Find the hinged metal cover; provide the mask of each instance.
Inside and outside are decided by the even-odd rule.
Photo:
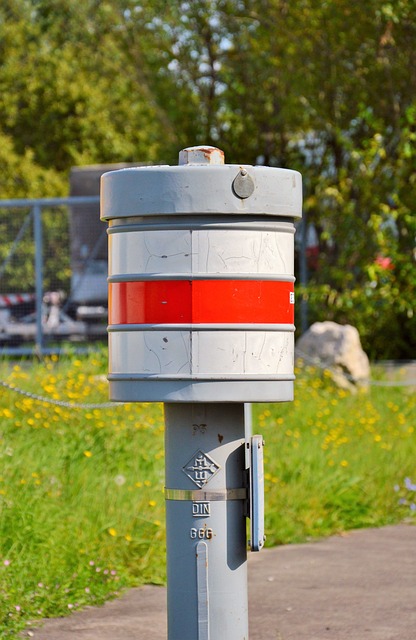
[[[256,435],[250,439],[250,487],[249,491],[250,497],[250,547],[252,551],[260,551],[264,545],[265,540],[264,525],[264,474],[263,451],[264,442],[262,436]]]

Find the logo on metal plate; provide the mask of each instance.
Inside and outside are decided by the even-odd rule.
[[[201,488],[210,481],[213,476],[219,471],[220,467],[211,457],[199,450],[194,455],[182,469],[185,474],[200,488]]]

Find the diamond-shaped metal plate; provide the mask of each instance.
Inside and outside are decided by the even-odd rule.
[[[220,469],[220,467],[211,457],[200,450],[199,449],[182,469],[185,474],[200,488],[207,484],[211,479]]]

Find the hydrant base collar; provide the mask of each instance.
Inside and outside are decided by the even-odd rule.
[[[163,380],[155,378],[136,380],[117,379],[117,374],[109,374],[109,393],[111,401],[122,402],[157,402],[161,401],[172,403],[207,402],[230,403],[292,401],[294,397],[293,380],[268,381],[242,380],[217,380],[211,381]]]

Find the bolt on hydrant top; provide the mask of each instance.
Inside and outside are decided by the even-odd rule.
[[[224,165],[224,152],[216,147],[200,145],[202,146],[187,147],[179,152],[179,165]]]

